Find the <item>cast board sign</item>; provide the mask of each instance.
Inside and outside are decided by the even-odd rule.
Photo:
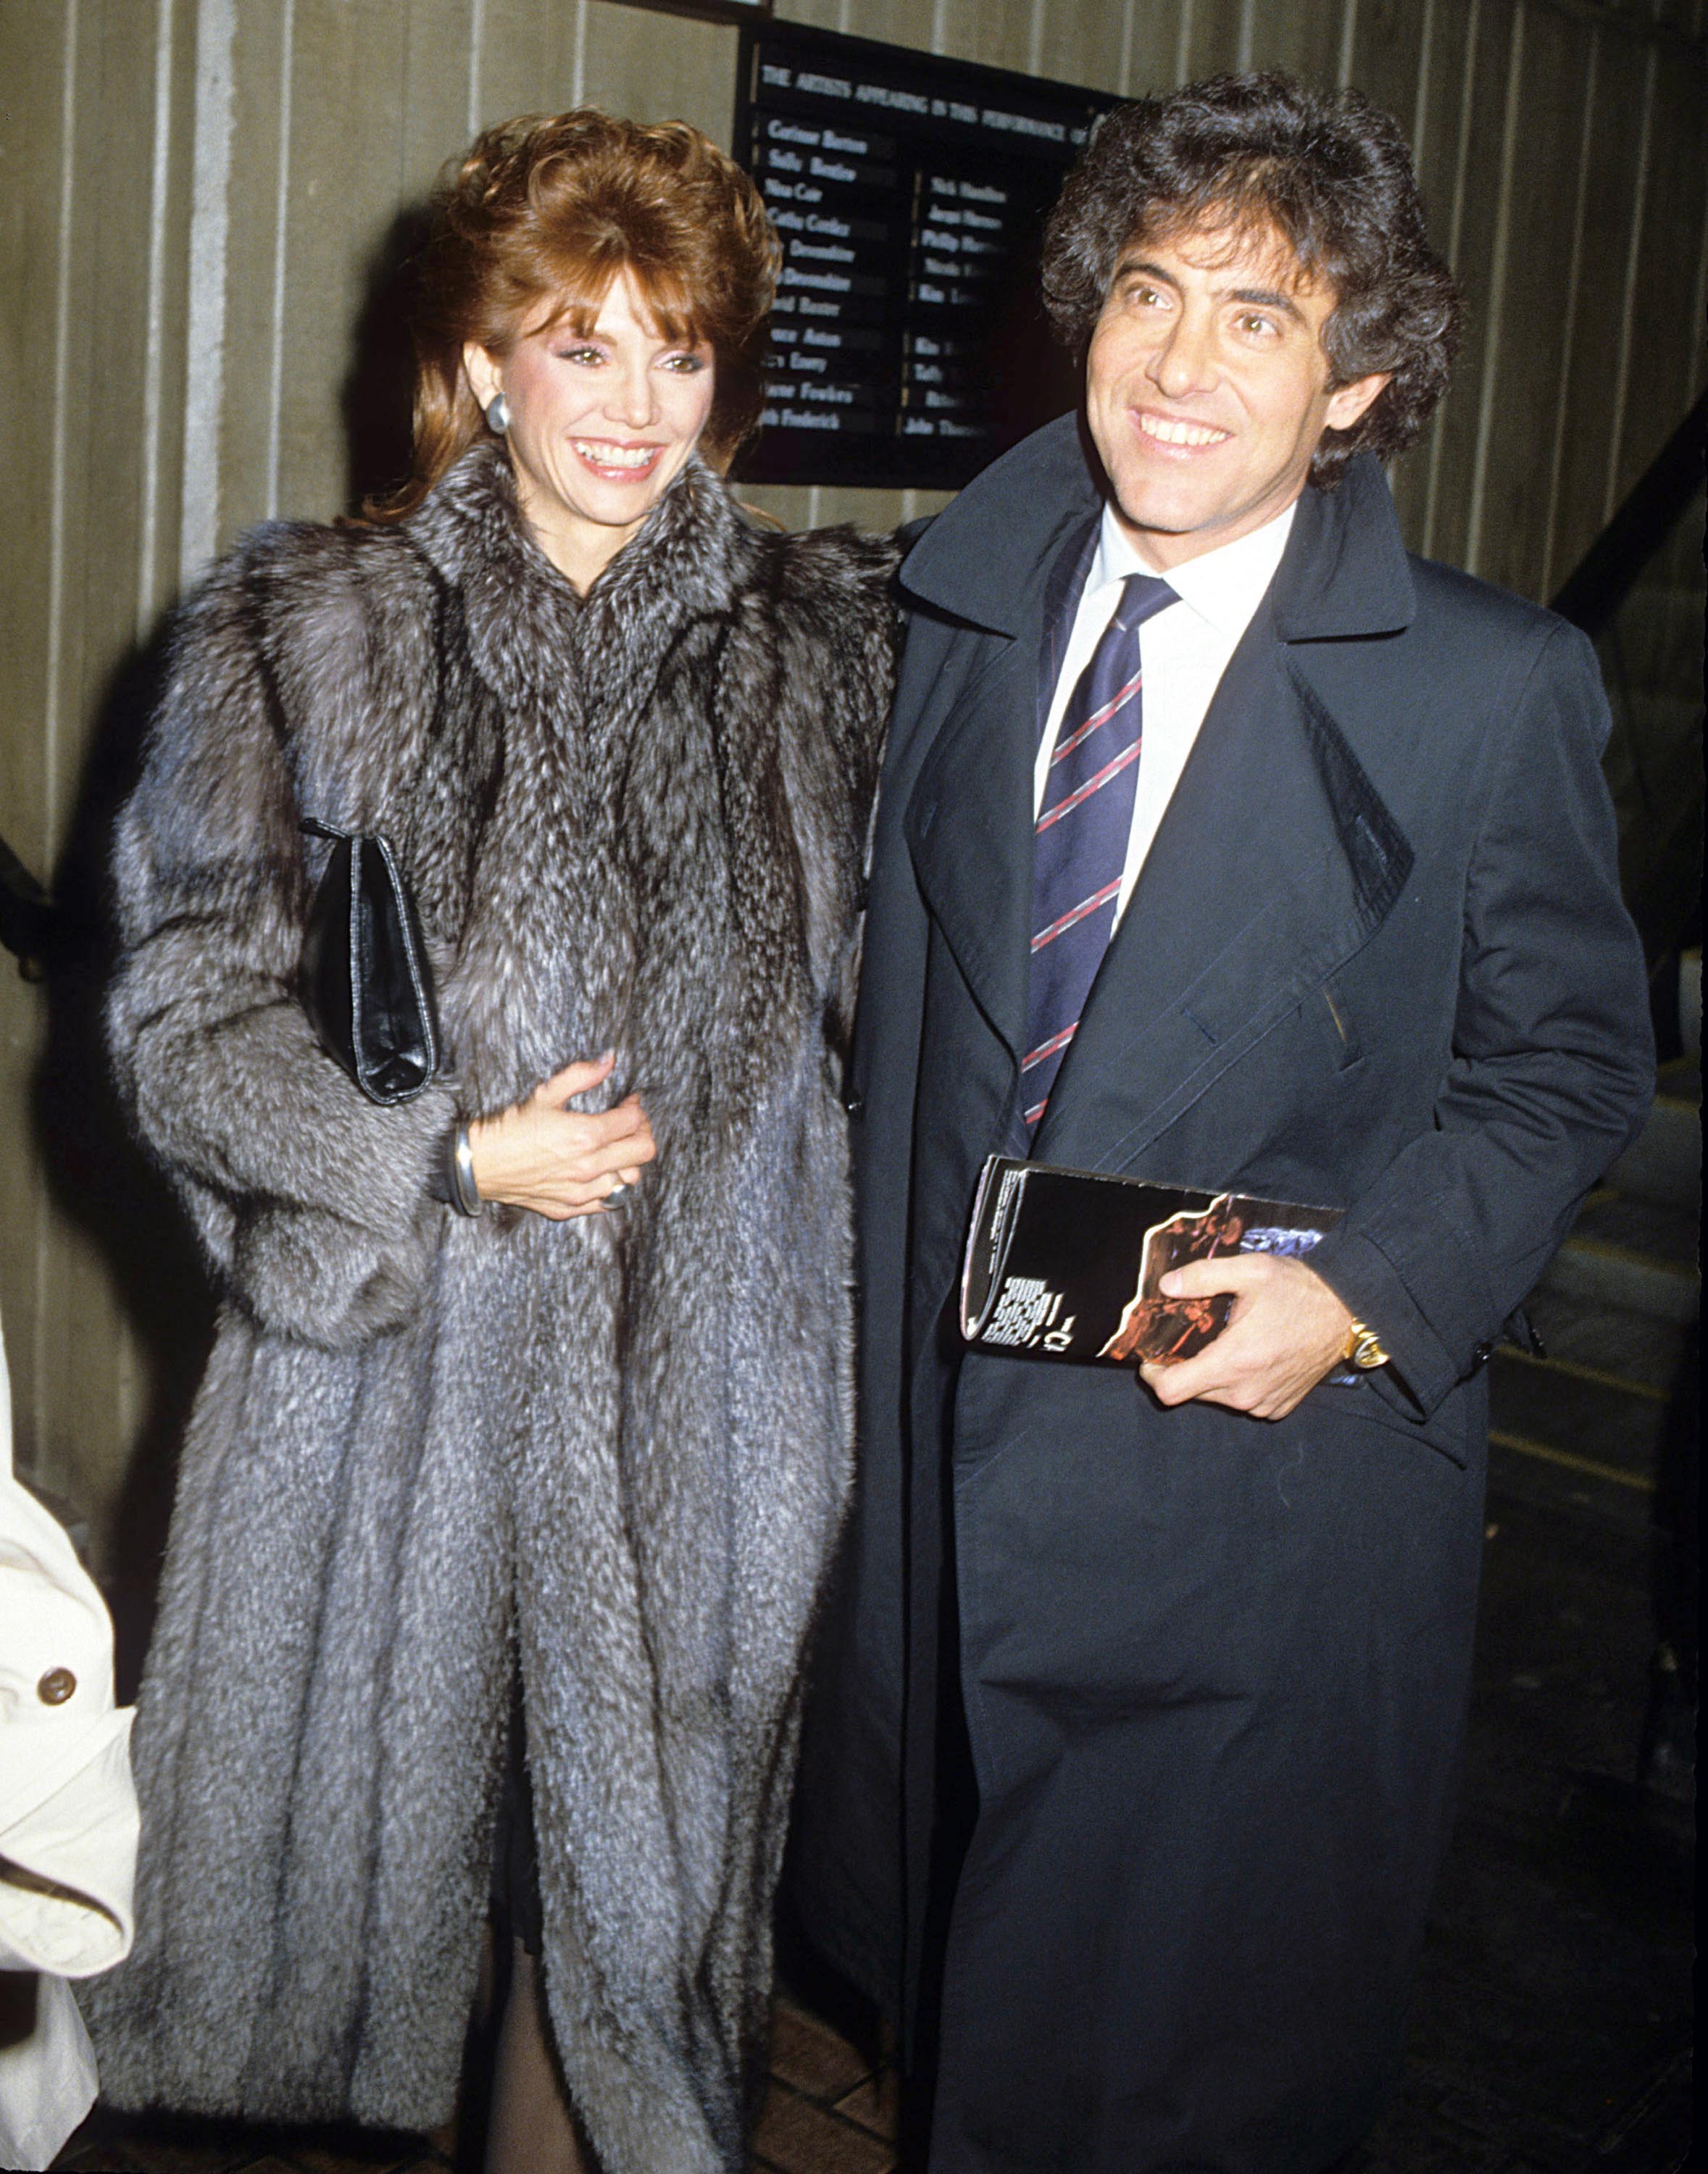
[[[743,30],[735,143],[758,182],[784,246],[763,428],[738,468],[749,480],[954,489],[1029,431],[1073,404],[1072,365],[1051,340],[1036,291],[1041,223],[1099,114],[1116,101],[1100,94],[780,23]]]

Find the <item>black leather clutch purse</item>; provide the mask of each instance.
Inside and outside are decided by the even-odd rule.
[[[332,841],[332,852],[309,909],[300,960],[299,995],[320,1043],[370,1101],[386,1106],[405,1103],[422,1093],[439,1068],[440,1037],[434,986],[416,911],[388,841],[382,835],[344,832],[311,818],[302,823],[304,831]]]

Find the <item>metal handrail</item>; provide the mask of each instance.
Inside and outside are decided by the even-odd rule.
[[[1703,483],[1708,438],[1708,392],[1705,392],[1664,445],[1552,601],[1552,608],[1594,637],[1603,630]]]

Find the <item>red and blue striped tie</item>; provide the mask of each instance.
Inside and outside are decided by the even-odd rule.
[[[1123,581],[1122,599],[1062,715],[1035,830],[1034,906],[1028,1048],[1022,1067],[1020,1106],[1028,1134],[1036,1130],[1114,927],[1118,899],[1127,853],[1143,736],[1140,626],[1178,599],[1165,581],[1133,575]]]

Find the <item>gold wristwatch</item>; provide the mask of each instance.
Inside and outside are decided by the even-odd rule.
[[[1355,1318],[1350,1322],[1345,1344],[1340,1355],[1341,1361],[1361,1371],[1373,1370],[1388,1363],[1389,1355],[1381,1344],[1375,1332]]]

